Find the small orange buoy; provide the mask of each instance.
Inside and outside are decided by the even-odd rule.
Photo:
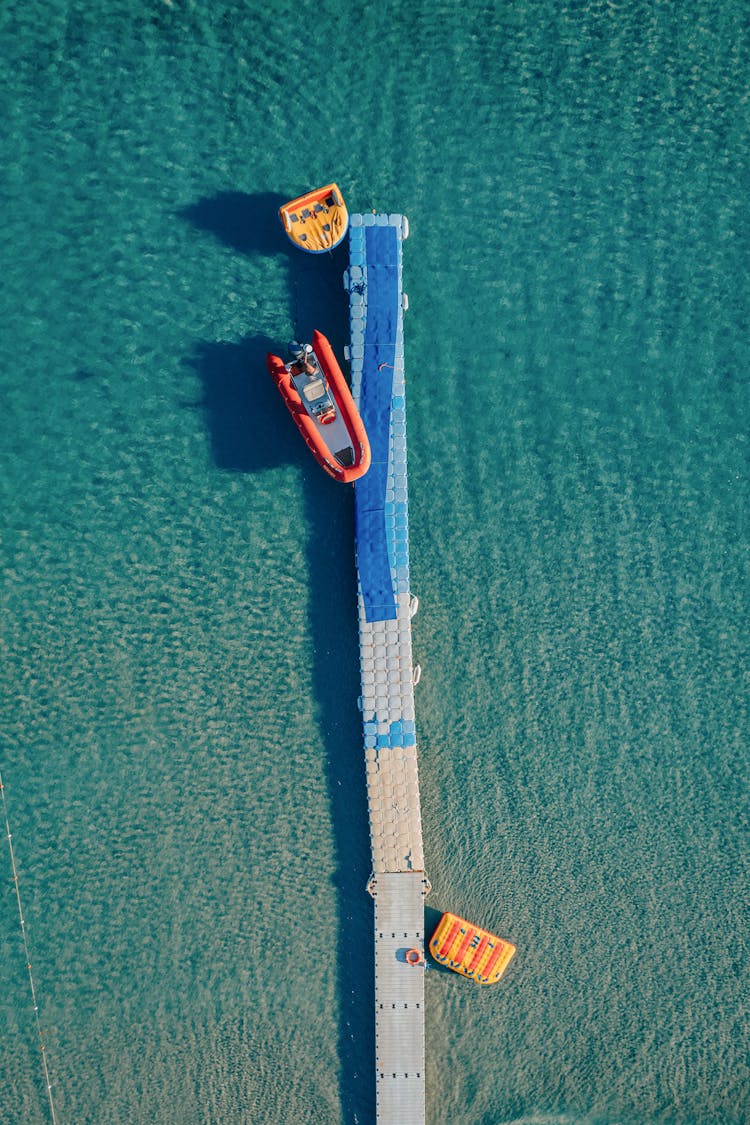
[[[416,948],[412,948],[407,951],[406,958],[407,963],[412,966],[417,966],[421,964],[423,960],[421,952]]]

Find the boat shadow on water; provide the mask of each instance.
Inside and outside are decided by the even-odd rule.
[[[285,342],[251,334],[239,343],[198,341],[186,363],[196,371],[204,391],[201,402],[214,462],[222,470],[251,474],[289,464],[300,466],[304,501],[310,626],[315,655],[313,685],[320,729],[326,752],[327,781],[336,849],[336,869],[330,874],[336,888],[338,916],[337,952],[339,1091],[342,1120],[366,1124],[375,1121],[373,921],[373,904],[365,888],[371,869],[361,718],[355,702],[360,692],[354,556],[354,511],[352,487],[332,482],[315,462],[302,441],[265,366],[265,354]],[[338,357],[348,339],[348,309],[341,281],[348,260],[344,246],[324,255],[306,256],[290,245],[276,216],[283,197],[227,192],[184,209],[180,215],[240,253],[280,254],[288,257],[290,314],[299,338],[309,339],[315,326],[326,332]]]
[[[275,255],[281,253],[293,254],[298,253],[284,235],[277,217],[278,210],[285,201],[285,197],[277,193],[268,192],[251,194],[239,191],[223,191],[212,196],[204,197],[178,210],[177,214],[184,220],[199,230],[210,234],[230,248],[242,254]]]

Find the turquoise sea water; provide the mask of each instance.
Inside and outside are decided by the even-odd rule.
[[[422,669],[417,715],[430,920],[449,908],[514,940],[519,950],[501,985],[483,990],[437,971],[426,978],[429,1125],[735,1125],[750,1120],[748,1004],[748,260],[750,22],[737,0],[672,3],[342,3],[7,0],[0,8],[3,480],[2,768],[57,1116],[64,1123],[373,1123],[371,902],[356,638],[352,492],[328,481],[305,452],[262,365],[266,347],[321,327],[340,350],[346,340],[345,251],[308,259],[285,244],[275,213],[280,201],[335,177],[352,210],[403,211],[413,231],[404,248],[412,583],[422,602],[413,633]],[[9,863],[0,919],[2,1120],[25,1125],[49,1120]]]

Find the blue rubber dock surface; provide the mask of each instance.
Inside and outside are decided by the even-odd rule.
[[[392,565],[395,557],[395,530],[396,502],[389,486],[389,471],[394,378],[397,355],[403,372],[403,347],[400,329],[401,285],[400,230],[390,225],[355,228],[352,232],[352,256],[363,257],[367,296],[359,403],[359,408],[371,445],[372,467],[355,489],[358,569],[363,601],[368,621],[395,619],[397,614]],[[357,315],[362,306],[356,305]],[[404,488],[406,468],[404,459]]]

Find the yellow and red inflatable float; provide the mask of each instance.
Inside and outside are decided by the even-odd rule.
[[[437,962],[482,984],[494,983],[500,979],[516,951],[516,946],[452,913],[446,912],[442,917],[429,943],[430,952]]]

